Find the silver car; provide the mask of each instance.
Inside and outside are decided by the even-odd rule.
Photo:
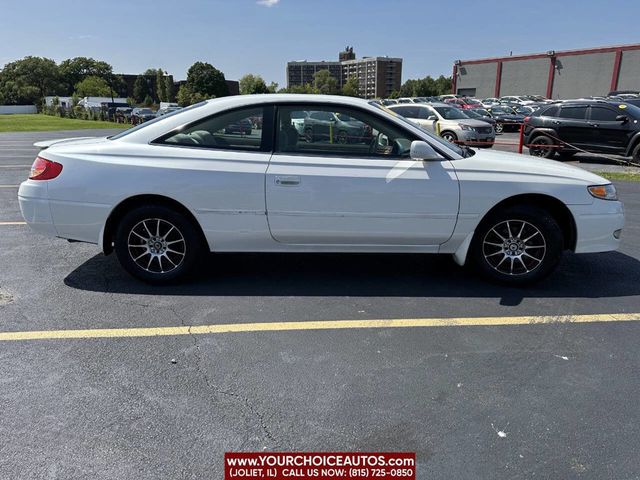
[[[422,127],[438,133],[442,138],[453,143],[459,143],[471,146],[491,148],[495,139],[495,132],[491,124],[480,120],[470,118],[463,110],[444,103],[434,103],[430,104],[391,105],[386,108],[418,124]]]

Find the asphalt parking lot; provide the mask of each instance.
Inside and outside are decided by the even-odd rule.
[[[639,479],[640,422],[636,399],[640,393],[640,243],[640,183],[616,183],[628,214],[621,251],[585,256],[566,254],[559,271],[542,284],[522,290],[487,284],[445,257],[400,255],[211,255],[196,279],[185,285],[160,288],[143,285],[124,274],[114,256],[102,257],[96,246],[40,237],[21,224],[16,185],[25,178],[37,150],[29,145],[40,139],[88,134],[83,132],[42,132],[0,135],[0,479],[222,479],[224,451],[416,451],[419,479],[527,478]],[[194,333],[137,337],[134,330],[117,330],[103,338],[12,340],[7,332],[207,326],[269,324],[267,332],[256,326],[229,333]],[[333,328],[339,324],[322,322],[317,329],[289,330],[287,322],[424,319],[406,328]],[[574,323],[561,316],[580,316],[585,323]]]

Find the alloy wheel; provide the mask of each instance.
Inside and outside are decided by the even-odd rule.
[[[488,231],[483,240],[482,251],[484,258],[488,265],[499,273],[512,276],[525,275],[535,270],[543,263],[547,251],[547,247],[545,239],[539,228],[531,223],[522,220],[513,219],[503,221],[495,225]]]
[[[127,243],[130,257],[137,266],[146,272],[163,274],[171,272],[178,268],[183,263],[186,253],[186,243],[182,232],[174,225],[166,220],[157,218],[149,218],[139,222],[130,230]]]

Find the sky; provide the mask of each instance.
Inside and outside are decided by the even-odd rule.
[[[116,73],[138,74],[149,68],[164,68],[178,80],[186,78],[186,71],[194,61],[207,61],[224,72],[227,79],[237,79],[247,73],[260,74],[267,83],[273,81],[284,87],[286,62],[293,60],[337,60],[338,52],[352,45],[357,56],[387,56],[404,58],[402,80],[427,76],[450,75],[454,60],[592,47],[640,42],[636,22],[640,15],[640,0],[545,0],[527,1],[505,0],[455,0],[451,2],[424,0],[58,0],[1,0],[0,65],[30,55],[48,57],[58,61],[77,56],[88,56],[111,63]]]

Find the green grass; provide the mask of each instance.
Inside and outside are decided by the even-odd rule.
[[[100,121],[82,120],[56,117],[42,114],[15,114],[11,115],[0,115],[0,132],[44,131],[67,130],[91,129],[120,128],[123,126],[112,122]]]
[[[640,182],[640,173],[628,172],[609,172],[597,171],[593,172],[607,179],[614,181],[616,180],[621,181],[627,181]]]

